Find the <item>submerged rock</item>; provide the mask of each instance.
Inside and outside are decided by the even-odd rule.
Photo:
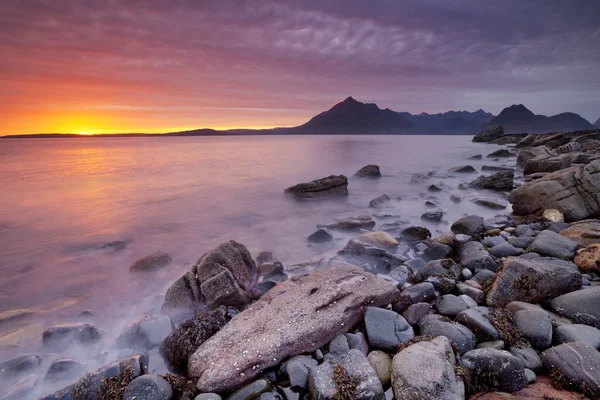
[[[172,259],[170,255],[166,253],[162,252],[158,252],[139,259],[135,262],[129,267],[130,271],[151,271],[165,267],[171,263]]]
[[[443,212],[441,211],[433,211],[431,212],[427,212],[421,215],[421,219],[424,220],[432,222],[438,222],[442,220],[443,216]]]
[[[312,352],[326,344],[338,335],[348,330],[363,318],[368,304],[375,307],[387,305],[399,295],[398,289],[386,281],[379,279],[357,267],[341,265],[315,271],[310,274],[296,276],[274,287],[249,308],[239,314],[220,331],[202,344],[189,360],[187,375],[198,380],[197,386],[202,391],[214,391],[218,392],[230,390],[250,381],[268,367],[276,365],[289,356]],[[258,334],[261,340],[250,340]]]
[[[413,226],[405,229],[401,232],[400,237],[403,240],[411,242],[415,241],[428,240],[431,236],[431,232],[426,228],[417,226]]]
[[[381,177],[380,167],[378,165],[368,164],[370,165],[366,165],[357,171],[354,176],[356,177],[363,178],[377,178]]]
[[[348,179],[343,175],[332,175],[330,176],[306,183],[302,183],[289,187],[284,190],[284,193],[300,198],[312,198],[328,196],[348,196]]]
[[[92,325],[88,323],[69,323],[56,325],[44,331],[43,334],[42,341],[45,348],[63,350],[70,346],[73,343],[89,344],[99,341],[101,336],[100,332]]]
[[[381,207],[382,206],[391,201],[391,199],[387,194],[383,194],[370,201],[369,206],[373,208]]]
[[[221,244],[216,248],[204,254],[191,269],[171,285],[167,291],[162,311],[173,311],[177,310],[198,311],[207,306],[225,305],[240,306],[248,303],[250,297],[249,292],[255,282],[257,271],[256,265],[246,247],[232,240]]]
[[[511,171],[506,171],[498,172],[489,176],[482,176],[471,182],[470,182],[469,186],[476,188],[497,190],[502,191],[512,190],[514,183],[514,173],[511,169]]]
[[[353,231],[363,229],[371,230],[377,223],[368,215],[360,215],[358,216],[335,220],[335,221],[329,224],[323,225],[318,225],[319,228],[327,228],[335,230],[349,231]]]
[[[470,173],[477,172],[477,170],[470,165],[463,165],[465,166],[461,166],[453,168],[448,171],[451,173]]]
[[[322,243],[330,241],[334,238],[327,228],[319,228],[319,229],[307,237],[307,240],[312,243]]]

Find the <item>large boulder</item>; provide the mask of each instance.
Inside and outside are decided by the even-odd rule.
[[[555,386],[573,388],[583,392],[591,398],[596,399],[600,397],[600,353],[591,346],[580,342],[573,342],[560,345],[549,349],[544,352],[541,357],[545,365],[549,370]]]
[[[552,309],[560,315],[568,318],[575,322],[592,326],[600,329],[600,286],[596,286],[589,288],[571,292],[555,298],[550,303]]]
[[[473,137],[472,142],[491,142],[498,139],[504,135],[504,130],[502,126],[498,125],[493,125],[487,127],[481,132],[477,134]]]
[[[348,196],[348,180],[346,176],[342,175],[335,176],[334,174],[308,183],[302,183],[289,187],[284,190],[284,193],[300,198],[311,198],[327,196]]]
[[[580,251],[574,258],[574,262],[578,267],[582,273],[588,273],[592,272],[597,274],[600,273],[600,244],[593,244]]]
[[[554,157],[537,157],[529,160],[525,163],[524,170],[524,174],[528,175],[536,173],[553,172],[561,170],[572,166],[572,156],[568,154],[562,154]]]
[[[508,190],[512,190],[514,183],[514,171],[504,171],[498,172],[489,176],[482,176],[471,182],[468,186],[476,188],[498,190],[503,191]]]
[[[484,221],[482,217],[475,215],[471,215],[462,218],[455,222],[451,227],[452,232],[456,234],[463,234],[471,236],[479,234],[485,230]]]
[[[531,245],[527,248],[527,252],[534,252],[544,256],[553,257],[563,259],[572,259],[575,253],[577,247],[576,243],[568,238],[550,230],[546,230],[539,233],[535,238]]]
[[[377,178],[381,177],[381,174],[380,169],[378,165],[369,164],[361,168],[356,172],[354,176],[356,177],[363,178]]]
[[[411,400],[432,399],[463,399],[465,395],[465,389],[462,380],[455,375],[456,359],[450,342],[447,337],[440,336],[428,341],[421,341],[405,348],[394,356],[392,366],[392,383],[395,399]]]
[[[202,311],[206,307],[221,305],[241,306],[249,302],[249,293],[256,279],[257,270],[256,265],[246,247],[232,240],[221,244],[216,248],[204,254],[193,267],[171,285],[167,291],[163,306],[163,311],[179,310],[194,311]]]
[[[388,305],[398,297],[399,291],[395,286],[366,272],[360,268],[348,265],[341,265],[315,271],[309,274],[296,276],[272,288],[250,307],[235,317],[221,330],[201,345],[188,362],[188,376],[198,380],[197,387],[203,392],[220,392],[232,390],[251,380],[268,368],[276,365],[289,356],[312,352],[328,343],[339,334],[345,332],[363,319],[367,306],[378,307]]]
[[[600,164],[600,160],[596,160],[584,166],[580,165],[555,172],[537,180],[529,182],[514,190],[509,195],[509,200],[513,205],[513,213],[520,215],[524,215],[540,213],[546,209],[557,209],[563,213],[566,221],[576,221],[600,213]]]
[[[596,244],[600,244],[600,220],[591,219],[589,220],[584,220],[572,223],[571,226],[560,231],[560,234],[576,242],[579,247],[587,247]]]
[[[529,160],[536,158],[547,158],[554,157],[558,155],[555,151],[545,146],[539,146],[537,147],[525,148],[520,151],[517,157],[516,164],[521,167],[524,167]]]
[[[503,307],[511,301],[522,301],[532,303],[539,303],[550,300],[563,294],[571,292],[580,288],[582,283],[580,274],[575,265],[566,261],[546,259],[527,259],[511,257],[504,262],[502,267],[497,273],[494,281],[487,295],[487,304],[494,307]]]

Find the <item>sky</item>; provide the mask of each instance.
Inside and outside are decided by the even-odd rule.
[[[299,125],[348,96],[397,111],[437,113],[453,109],[474,111],[480,108],[495,114],[511,104],[522,103],[537,114],[551,115],[566,111],[576,112],[593,123],[600,115],[600,1],[596,0],[452,0],[209,0],[37,0],[3,0],[0,4],[0,134],[56,132],[74,133],[159,132],[206,127],[221,129],[241,127],[256,128]]]

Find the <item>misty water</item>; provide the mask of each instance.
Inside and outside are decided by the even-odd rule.
[[[87,364],[89,371],[121,355],[115,352],[98,359],[101,348],[109,348],[114,337],[129,321],[159,304],[165,289],[204,253],[230,238],[246,245],[255,257],[261,250],[271,250],[287,266],[333,249],[307,246],[306,238],[317,226],[337,218],[365,214],[391,216],[374,218],[380,224],[403,220],[431,228],[434,235],[449,230],[451,223],[468,213],[489,217],[500,212],[473,204],[468,198],[476,192],[457,190],[458,183],[472,181],[481,173],[444,175],[450,168],[469,163],[479,170],[482,165],[514,165],[514,159],[498,161],[484,157],[499,146],[471,143],[471,136],[266,136],[236,137],[216,137],[29,139],[1,140],[0,149],[0,361],[20,353],[45,354],[41,345],[42,332],[53,324],[76,321],[82,309],[94,310],[91,322],[106,334],[100,346],[90,349],[71,349],[68,354],[48,355],[50,362],[58,356],[74,357]],[[295,201],[282,194],[285,187],[334,174],[353,175],[361,166],[371,163],[380,165],[383,177],[377,180],[349,179],[349,196],[341,201]],[[128,267],[139,258],[159,251],[168,252],[174,261],[167,267],[151,272],[131,272]],[[421,213],[432,210],[423,203],[434,195],[445,214],[442,223],[420,222]],[[369,209],[369,201],[385,192],[394,200],[384,209]],[[437,171],[438,176],[423,184],[410,184],[412,174]],[[125,250],[116,252],[98,250],[100,245],[119,240],[128,243]],[[334,233],[333,250],[342,248],[350,236]],[[433,183],[443,186],[443,192],[429,193],[426,187]],[[452,193],[465,198],[459,204],[449,200]],[[483,160],[467,160],[473,154],[484,154]]]

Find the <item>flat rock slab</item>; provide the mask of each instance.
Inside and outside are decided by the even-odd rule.
[[[591,346],[580,342],[573,342],[554,347],[545,351],[541,357],[546,367],[553,373],[560,377],[558,382],[577,388],[592,398],[599,398],[600,394],[600,353]]]
[[[504,263],[503,267],[497,274],[492,286],[487,295],[487,304],[494,307],[503,307],[511,301],[522,301],[532,303],[538,303],[552,299],[566,293],[579,289],[581,285],[581,275],[574,264],[560,260],[534,259],[527,259],[510,257]]]
[[[348,196],[348,180],[346,176],[342,175],[335,176],[334,174],[317,180],[306,183],[302,183],[286,188],[284,192],[286,194],[292,195],[299,198],[311,198],[327,196]]]
[[[272,288],[250,307],[233,318],[224,328],[201,345],[188,362],[188,376],[197,380],[197,387],[204,392],[220,392],[232,390],[253,379],[265,369],[278,364],[284,359],[294,355],[313,352],[329,342],[338,335],[347,331],[363,319],[367,306],[378,307],[388,305],[400,295],[395,286],[357,267],[343,265],[314,271],[310,274],[296,276]]]

